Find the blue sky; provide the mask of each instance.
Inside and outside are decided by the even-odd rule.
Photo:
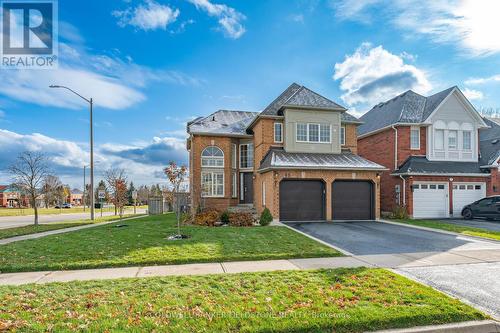
[[[9,182],[9,175],[4,171],[18,152],[25,150],[42,150],[50,156],[53,170],[72,186],[81,186],[82,167],[88,162],[88,113],[85,105],[66,92],[46,88],[50,84],[65,84],[95,100],[95,127],[97,174],[109,167],[127,168],[130,180],[146,184],[165,182],[160,170],[171,159],[186,163],[185,138],[185,122],[194,117],[223,109],[259,111],[292,82],[303,84],[349,108],[355,115],[360,115],[374,105],[409,89],[427,95],[457,84],[478,109],[500,107],[500,41],[495,35],[500,29],[500,24],[495,16],[500,7],[496,0],[439,0],[435,1],[395,0],[286,1],[282,0],[250,1],[210,0],[137,0],[79,1],[59,0],[59,70],[0,70],[0,181]]]

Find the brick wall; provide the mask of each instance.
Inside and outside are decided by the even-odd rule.
[[[279,122],[283,123],[283,121],[279,119],[263,118],[259,118],[255,124],[253,128],[254,136],[254,145],[255,151],[254,170],[258,169],[262,160],[270,148],[271,146],[275,146],[282,147],[284,143],[274,143],[274,123]],[[283,141],[285,138],[285,127],[283,124],[282,129],[282,135]]]
[[[235,198],[232,198],[232,172],[235,171],[238,175],[238,169],[233,170],[231,162],[231,145],[236,144],[238,148],[239,141],[237,138],[208,136],[200,136],[196,135],[192,137],[190,156],[190,164],[189,168],[190,172],[190,189],[192,201],[192,209],[196,210],[199,206],[203,204],[207,207],[212,207],[223,210],[233,205],[237,205],[239,201]],[[220,198],[201,198],[201,153],[207,146],[218,146],[224,153],[224,197]],[[237,177],[237,182],[239,182],[239,177]]]
[[[357,125],[353,124],[345,124],[346,140],[345,144],[342,148],[347,148],[351,150],[356,155],[358,151],[357,146]]]
[[[282,170],[278,171],[270,171],[263,174],[258,174],[256,178],[256,208],[259,213],[263,210],[262,199],[262,182],[266,187],[266,206],[270,209],[274,219],[279,219],[279,185],[281,180],[289,178],[292,179],[320,179],[325,182],[326,196],[326,219],[331,220],[332,216],[331,203],[332,195],[331,190],[333,181],[337,179],[345,179],[368,180],[374,182],[375,196],[375,212],[376,218],[380,218],[380,208],[379,204],[380,194],[380,183],[377,177],[377,172],[363,171],[356,171],[358,172],[348,171],[320,170]],[[355,178],[352,177],[354,172]]]
[[[381,211],[392,211],[396,205],[396,199],[395,186],[399,184],[402,192],[402,181],[399,177],[389,176],[395,169],[395,131],[391,128],[363,138],[358,139],[358,154],[367,159],[387,167],[389,170],[382,173],[381,178]],[[398,138],[398,146],[397,161],[398,167],[402,165],[408,157],[416,155],[426,155],[426,127],[420,127],[420,149],[414,150],[410,148],[410,126],[397,126]],[[403,200],[401,197],[401,205]]]

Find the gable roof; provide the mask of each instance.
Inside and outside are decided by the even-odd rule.
[[[500,157],[500,125],[494,121],[486,118],[482,118],[485,122],[490,128],[480,130],[479,134],[480,140],[479,147],[480,145],[480,162],[481,166],[490,166],[496,163],[496,162]]]
[[[358,129],[358,135],[364,135],[395,124],[418,124],[424,122],[449,95],[455,90],[460,91],[457,85],[449,88],[430,96],[426,97],[409,90],[387,101],[376,105],[359,119],[364,123]]]
[[[246,128],[259,113],[255,112],[226,110],[220,110],[205,117],[200,117],[187,124],[187,132],[191,134],[219,135],[240,136],[247,136]]]

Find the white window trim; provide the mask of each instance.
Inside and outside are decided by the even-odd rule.
[[[332,142],[332,126],[331,124],[321,123],[296,123],[295,126],[295,141],[298,143],[303,143],[322,144],[331,144]],[[318,141],[310,141],[309,136],[309,129],[310,125],[317,125],[318,127]],[[329,140],[330,141],[320,141],[321,139],[321,125],[328,125],[330,133]],[[305,124],[306,126],[306,135],[307,139],[306,141],[300,140],[298,140],[298,125],[301,124]]]
[[[345,126],[341,126],[340,129],[340,144],[341,146],[345,146],[346,144],[346,128]]]
[[[467,130],[463,130],[462,133],[461,138],[462,136],[462,150],[467,152],[471,152],[473,150],[472,147],[472,131]],[[464,135],[465,133],[469,133],[469,142],[470,148],[468,148],[468,149],[464,147]]]
[[[412,126],[411,128],[410,126],[410,149],[413,150],[420,150],[421,145],[420,142],[420,127],[416,127]],[[418,146],[412,146],[412,132],[414,132],[414,131],[418,132],[417,139]]]
[[[219,169],[224,168],[225,164],[225,156],[224,152],[220,147],[213,145],[212,145],[204,148],[201,153],[201,166],[202,168]],[[205,157],[204,158],[203,153],[207,148],[211,148],[209,147],[214,147],[219,149],[222,153],[222,157]],[[208,159],[220,160],[222,161],[222,165],[217,165],[213,166],[207,165],[203,165],[203,160],[205,160]]]
[[[266,205],[266,192],[265,181],[263,181],[262,184],[262,204],[264,208]]]
[[[219,171],[213,170],[209,170],[211,171],[202,171],[201,174],[201,196],[205,198],[223,198],[225,195],[225,175],[224,171],[220,170]],[[208,195],[204,195],[203,192],[203,174],[207,174],[208,173],[212,174],[212,186],[211,193],[213,193],[213,186],[214,186],[213,182],[214,178],[214,174],[222,174],[222,195],[214,195],[212,194]]]
[[[238,177],[236,171],[233,171],[232,174],[232,182],[231,186],[232,190],[232,198],[237,198],[238,194],[238,190],[237,181]]]
[[[283,123],[279,122],[275,122],[274,125],[274,142],[277,143],[283,143]],[[280,128],[280,139],[282,140],[276,140],[276,128],[277,124]]]
[[[237,160],[238,162],[238,149],[236,144],[232,144],[231,155],[232,153],[231,160],[231,164],[233,169],[236,169],[238,165]]]
[[[253,144],[254,143],[243,143],[239,145],[239,168],[245,170],[253,170],[254,166],[254,151],[252,151],[252,155],[251,166],[249,166],[243,167],[241,161],[242,163],[241,155],[242,157],[241,151],[241,147],[246,145],[247,146],[252,146],[252,150],[254,149]],[[247,152],[247,156],[248,158],[248,154]]]
[[[454,151],[458,151],[459,149],[459,141],[458,143],[459,131],[457,130],[448,130],[448,133],[446,142],[448,150]],[[455,147],[450,147],[450,142],[449,144],[450,137],[450,133],[453,132],[455,133]]]

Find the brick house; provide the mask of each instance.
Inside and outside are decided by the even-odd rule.
[[[415,218],[435,218],[460,216],[463,206],[489,195],[496,194],[498,190],[498,148],[488,140],[482,140],[480,134],[489,132],[491,136],[499,135],[500,131],[491,132],[488,125],[463,94],[458,87],[452,87],[426,98],[410,90],[386,102],[378,104],[360,118],[363,124],[358,127],[358,154],[390,169],[381,174],[381,211],[392,211],[397,205],[406,206],[409,215]]]
[[[0,207],[11,208],[16,208],[20,206],[28,206],[28,202],[26,198],[22,196],[20,192],[11,186],[7,185],[0,185]]]
[[[188,135],[187,146],[189,153],[190,189],[193,209],[200,207],[212,207],[223,210],[233,206],[246,205],[254,207],[259,213],[267,206],[276,220],[326,220],[371,219],[378,218],[380,213],[379,200],[379,174],[386,168],[357,155],[356,127],[362,123],[347,112],[345,108],[305,87],[293,83],[260,113],[251,112],[220,110],[206,117],[200,117],[187,124]]]

